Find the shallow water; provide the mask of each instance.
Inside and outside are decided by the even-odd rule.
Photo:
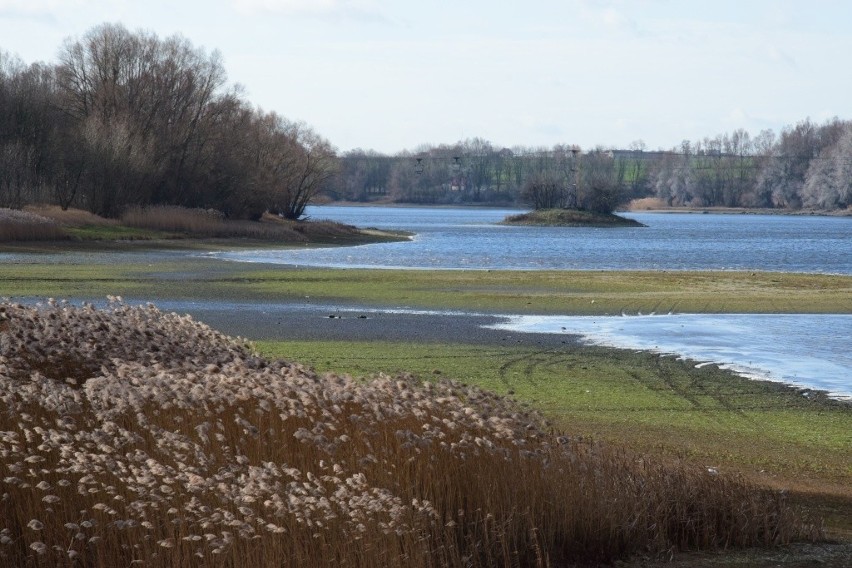
[[[596,316],[507,316],[505,320],[489,327],[510,331],[534,333],[579,334],[590,344],[655,351],[674,354],[701,362],[712,362],[748,377],[766,379],[808,388],[826,391],[836,398],[852,399],[852,353],[849,348],[852,335],[852,315],[669,314],[665,315]]]

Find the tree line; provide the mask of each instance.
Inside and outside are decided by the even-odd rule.
[[[414,152],[405,151],[390,157],[372,151],[354,150],[340,156],[339,175],[330,180],[324,191],[334,200],[369,201],[377,199],[424,204],[515,204],[523,202],[538,208],[572,208],[610,212],[635,192],[631,186],[627,164],[602,147],[582,153],[576,146],[560,145],[549,148],[499,148],[480,138],[472,138],[453,145],[423,146]]]
[[[54,203],[64,208],[79,207],[107,217],[119,217],[128,207],[164,204],[215,209],[232,218],[257,219],[266,211],[297,220],[318,193],[326,199],[434,204],[528,204],[538,208],[565,207],[608,213],[630,199],[655,196],[674,206],[838,209],[852,206],[852,122],[833,119],[819,125],[807,119],[776,133],[768,129],[753,137],[743,129],[696,141],[685,141],[672,149],[649,151],[640,140],[626,149],[593,148],[584,150],[565,144],[548,147],[501,147],[481,138],[407,150],[391,155],[359,149],[341,153],[309,126],[252,106],[237,87],[228,84],[220,54],[197,49],[179,35],[163,39],[147,32],[132,32],[119,24],[102,24],[78,39],[66,40],[55,64],[37,63],[28,65],[0,50],[0,207],[21,207],[30,203]]]
[[[768,208],[835,210],[852,206],[852,122],[834,119],[818,125],[808,118],[779,132],[765,130],[753,137],[743,129],[695,141],[686,140],[672,149],[649,151],[641,140],[633,143],[628,149],[608,149],[601,147],[582,152],[575,146],[501,148],[477,137],[451,145],[427,146],[389,156],[357,149],[340,156],[340,173],[324,189],[332,198],[359,201],[381,198],[395,201],[433,204],[492,202],[511,203],[524,202],[537,208],[566,207],[608,212],[632,198],[657,197],[672,206]]]
[[[153,34],[129,31],[119,23],[97,26],[80,39],[65,41],[56,64],[26,64],[0,50],[0,206],[17,207],[36,202],[80,207],[108,217],[116,217],[129,207],[162,204],[218,209],[231,218],[259,218],[266,210],[290,218],[299,218],[311,196],[333,176],[338,162],[333,146],[306,125],[254,107],[242,97],[239,88],[229,86],[219,52],[206,53],[179,36],[162,39]]]

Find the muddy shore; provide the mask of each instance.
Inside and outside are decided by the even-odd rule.
[[[488,314],[418,310],[398,310],[353,306],[334,306],[329,304],[196,302],[190,301],[163,301],[156,304],[162,310],[188,314],[224,333],[253,340],[308,340],[383,341],[485,345],[511,345],[534,346],[549,349],[578,345],[578,336],[552,334],[522,333],[490,329],[483,326],[500,321],[500,317]]]

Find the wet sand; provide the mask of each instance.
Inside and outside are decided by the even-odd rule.
[[[323,304],[312,305],[296,304],[231,304],[176,302],[158,302],[158,306],[165,311],[185,313],[229,335],[255,340],[329,340],[352,341],[386,341],[490,345],[513,345],[536,346],[546,349],[577,345],[577,336],[512,332],[483,328],[484,325],[495,323],[503,319],[496,316],[450,312],[401,312],[368,308],[347,307],[343,309]]]

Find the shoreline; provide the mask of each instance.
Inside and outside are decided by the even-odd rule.
[[[688,214],[709,214],[732,215],[762,215],[795,216],[842,217],[852,218],[852,209],[829,211],[761,208],[736,208],[714,207],[673,207],[671,208],[653,208],[649,209],[635,208],[618,209],[616,213],[634,213],[667,214],[677,213]]]

